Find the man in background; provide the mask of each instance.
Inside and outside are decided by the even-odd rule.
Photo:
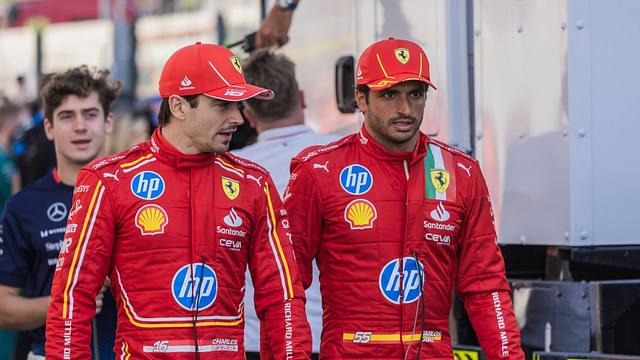
[[[53,76],[44,87],[41,94],[44,107],[44,130],[48,139],[54,141],[57,166],[49,175],[26,187],[7,202],[1,221],[0,235],[2,239],[0,243],[0,328],[30,330],[32,344],[28,359],[44,359],[45,323],[53,276],[57,265],[59,252],[66,252],[70,241],[64,238],[67,219],[77,213],[83,205],[71,203],[76,177],[79,170],[104,152],[106,135],[111,131],[112,121],[110,106],[119,93],[120,83],[110,78],[108,69],[91,71],[84,65]],[[114,358],[112,352],[115,316],[113,310],[108,314],[102,314],[97,327],[100,333],[102,359]],[[102,301],[102,292],[96,300],[96,310],[100,313]],[[113,309],[113,301],[110,297],[109,309]],[[81,187],[75,191],[85,191]]]
[[[304,105],[304,96],[296,80],[294,63],[284,55],[277,55],[267,50],[257,50],[245,63],[243,69],[248,82],[274,90],[276,96],[269,103],[251,99],[247,101],[244,111],[245,117],[258,133],[258,139],[256,143],[235,151],[236,154],[256,162],[267,168],[272,176],[280,194],[283,195],[289,178],[289,166],[291,158],[304,148],[312,145],[325,144],[338,138],[337,136],[319,134],[305,124]],[[259,322],[253,309],[254,293],[252,283],[248,280],[245,297],[245,346],[248,360],[255,359],[260,348],[259,335]],[[322,321],[322,310],[317,277],[313,286],[306,290],[306,313],[311,326],[313,339],[313,353],[318,354]]]
[[[15,166],[9,152],[11,137],[20,123],[20,117],[23,111],[21,107],[5,98],[0,98],[0,209],[4,209],[4,204],[18,186],[18,179]]]
[[[3,96],[0,100],[0,209],[4,209],[5,202],[13,192],[14,183],[16,186],[18,181],[16,174],[16,169],[8,151],[10,143],[11,136],[19,124],[19,118],[21,111],[20,107]],[[11,355],[14,348],[14,344],[16,337],[16,333],[12,331],[0,331],[0,359],[8,359]]]

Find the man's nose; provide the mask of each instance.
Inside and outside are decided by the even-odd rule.
[[[410,116],[411,114],[411,105],[409,100],[407,97],[401,96],[402,97],[398,97],[398,99],[396,103],[396,110],[398,114],[406,116]]]
[[[86,131],[87,127],[86,121],[83,116],[77,116],[74,122],[74,131],[83,132],[81,131]]]
[[[240,108],[239,106],[236,106],[233,111],[229,114],[229,118],[228,119],[230,123],[236,124],[239,126],[243,124],[244,122],[244,118],[241,113]]]

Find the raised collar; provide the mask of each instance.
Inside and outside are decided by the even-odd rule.
[[[419,130],[419,137],[415,149],[409,152],[391,152],[378,143],[376,141],[367,131],[363,123],[358,135],[361,146],[367,152],[378,159],[396,161],[401,161],[408,160],[410,164],[416,161],[423,159],[426,154],[426,145],[428,141],[428,137]]]
[[[264,131],[259,134],[258,139],[259,142],[265,141],[286,140],[298,135],[309,133],[313,131],[311,128],[303,124],[298,125],[294,125],[276,128],[269,129]]]
[[[185,154],[176,149],[161,133],[161,128],[157,128],[152,135],[150,142],[150,147],[151,151],[157,159],[170,165],[176,168],[183,168],[200,167],[212,165],[218,155],[213,153]]]

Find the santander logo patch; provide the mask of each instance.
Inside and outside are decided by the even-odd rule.
[[[433,219],[440,222],[443,222],[448,220],[450,216],[449,212],[445,209],[445,208],[441,201],[439,204],[430,214],[432,218]]]
[[[231,208],[231,209],[228,215],[226,215],[223,219],[224,223],[229,226],[235,228],[241,226],[243,222],[242,219],[237,213],[234,208]]]
[[[180,83],[181,86],[180,86],[179,90],[186,90],[195,89],[194,85],[193,87],[192,85],[192,81],[185,75],[183,79]]]

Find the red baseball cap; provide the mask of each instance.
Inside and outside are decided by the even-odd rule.
[[[359,59],[356,77],[356,81],[357,85],[366,85],[372,90],[378,91],[386,89],[401,82],[413,80],[421,81],[436,89],[430,79],[429,62],[427,55],[419,45],[411,41],[401,39],[389,38],[374,43],[364,50]]]
[[[167,98],[173,95],[185,96],[201,94],[214,98],[227,101],[240,101],[255,97],[266,100],[273,99],[274,91],[246,83],[239,59],[228,49],[221,46],[196,42],[195,44],[183,47],[172,54],[165,64],[160,77],[159,86],[159,91],[162,98]]]

